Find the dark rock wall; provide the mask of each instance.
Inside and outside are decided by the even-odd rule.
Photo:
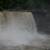
[[[48,11],[46,10],[33,10],[32,13],[33,14],[37,25],[38,31],[39,32],[44,32],[48,34],[50,34],[50,16],[48,15]]]

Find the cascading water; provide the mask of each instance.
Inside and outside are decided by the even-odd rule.
[[[32,28],[33,32],[33,38],[32,45],[35,47],[43,47],[43,42],[45,42],[47,38],[47,36],[48,35],[44,34],[43,35],[38,32],[36,23],[33,15],[32,18],[33,16],[32,20],[33,24],[32,26],[33,30]]]
[[[3,22],[4,24],[1,25],[0,23],[0,31],[1,29],[0,34],[0,49],[2,47],[6,47],[10,49],[11,48],[18,46],[20,46],[21,47],[22,46],[22,48],[21,50],[23,50],[23,46],[22,45],[31,46],[33,46],[37,47],[42,46],[41,41],[38,41],[42,39],[43,41],[43,38],[45,42],[46,38],[46,37],[39,34],[38,34],[36,25],[35,20],[33,17],[31,12],[6,12],[7,19],[8,20],[4,23],[4,20]],[[1,20],[2,22],[2,20],[4,17],[4,15]],[[1,17],[1,16],[0,15],[0,17]],[[2,26],[2,27],[1,28],[1,26]]]

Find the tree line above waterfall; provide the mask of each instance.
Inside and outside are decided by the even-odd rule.
[[[12,9],[30,9],[28,10],[33,9],[46,9],[48,4],[47,1],[48,0],[0,0],[0,10],[2,10],[7,9],[5,10]]]

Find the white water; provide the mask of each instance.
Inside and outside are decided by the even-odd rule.
[[[7,47],[12,46],[9,48],[13,47],[20,46],[24,44],[25,45],[27,45],[30,46],[28,45],[33,46],[39,47],[42,46],[42,42],[43,41],[47,40],[46,39],[46,37],[47,36],[38,34],[36,25],[35,20],[33,17],[31,12],[7,12],[7,22],[3,22],[5,23],[1,25],[0,23],[0,47],[4,46]],[[1,22],[2,20],[2,19],[5,17],[2,17]],[[41,41],[39,40],[43,40]],[[0,17],[1,17],[1,16],[0,15]]]

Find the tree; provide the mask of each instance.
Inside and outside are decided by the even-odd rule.
[[[39,8],[37,9],[43,8],[47,8],[47,3],[48,5],[47,0],[0,0],[0,9],[10,9],[14,8],[12,9],[19,7],[23,8],[24,9],[31,8],[29,9],[35,8],[33,9],[37,8],[35,9]]]

